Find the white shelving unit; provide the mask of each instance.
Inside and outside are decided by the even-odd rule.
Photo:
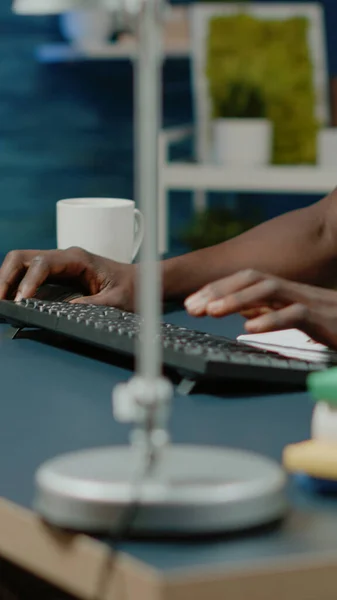
[[[160,252],[164,255],[169,249],[168,244],[169,214],[168,199],[170,191],[190,191],[196,194],[211,191],[265,193],[320,194],[324,195],[330,193],[337,185],[337,168],[316,166],[271,166],[256,168],[235,168],[217,164],[170,162],[168,156],[168,152],[170,144],[184,139],[191,134],[191,128],[177,128],[177,129],[161,133],[159,158],[160,174],[159,201],[159,240]]]

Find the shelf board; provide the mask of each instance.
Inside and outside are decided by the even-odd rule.
[[[318,166],[274,166],[250,168],[230,168],[219,165],[212,165],[172,162],[161,166],[161,181],[167,190],[194,190],[255,192],[278,193],[321,194],[330,193],[337,185],[337,168]]]
[[[137,46],[135,40],[131,38],[127,38],[117,42],[104,45],[100,47],[84,49],[64,43],[40,45],[36,49],[36,57],[39,62],[44,63],[49,63],[104,60],[118,60],[122,59],[131,60],[137,56]],[[167,42],[164,46],[164,59],[173,58],[188,58],[190,55],[190,48],[188,39],[175,39]]]

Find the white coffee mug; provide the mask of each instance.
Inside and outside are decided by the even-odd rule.
[[[144,219],[139,210],[135,208],[135,203],[131,200],[112,198],[75,198],[60,200],[57,204],[57,247],[62,250],[74,246],[80,247],[95,254],[124,263],[131,263],[138,253],[144,236]]]

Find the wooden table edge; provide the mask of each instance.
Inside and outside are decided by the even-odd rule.
[[[105,600],[114,596],[118,588],[118,600],[122,599],[129,589],[134,586],[137,592],[135,598],[141,599],[144,592],[144,598],[151,598],[152,588],[158,588],[157,575],[150,567],[122,553],[114,554],[107,545],[83,534],[63,532],[46,524],[33,512],[4,499],[0,497],[0,557],[70,594],[84,600]],[[132,600],[131,596],[124,597]]]
[[[331,600],[337,587],[337,552],[315,557],[294,558],[290,556],[278,561],[270,560],[253,565],[222,569],[202,566],[184,571],[160,572],[124,553],[113,554],[105,544],[82,534],[66,533],[44,524],[35,513],[0,497],[0,557],[75,596],[84,600],[185,600],[190,597],[194,600],[239,600],[248,597],[252,600],[307,600],[312,597],[321,600]]]

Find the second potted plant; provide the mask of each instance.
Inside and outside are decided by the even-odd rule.
[[[98,8],[96,9],[79,9],[71,10],[60,15],[60,29],[62,34],[66,40],[78,48],[85,50],[95,50],[100,48],[108,43],[113,32],[114,24],[114,14],[106,9]]]
[[[216,160],[224,164],[232,165],[249,165],[260,166],[270,164],[272,156],[273,134],[272,123],[266,118],[266,105],[262,94],[258,87],[248,82],[237,80],[228,85],[225,97],[216,106],[216,117],[213,122],[213,137]]]

